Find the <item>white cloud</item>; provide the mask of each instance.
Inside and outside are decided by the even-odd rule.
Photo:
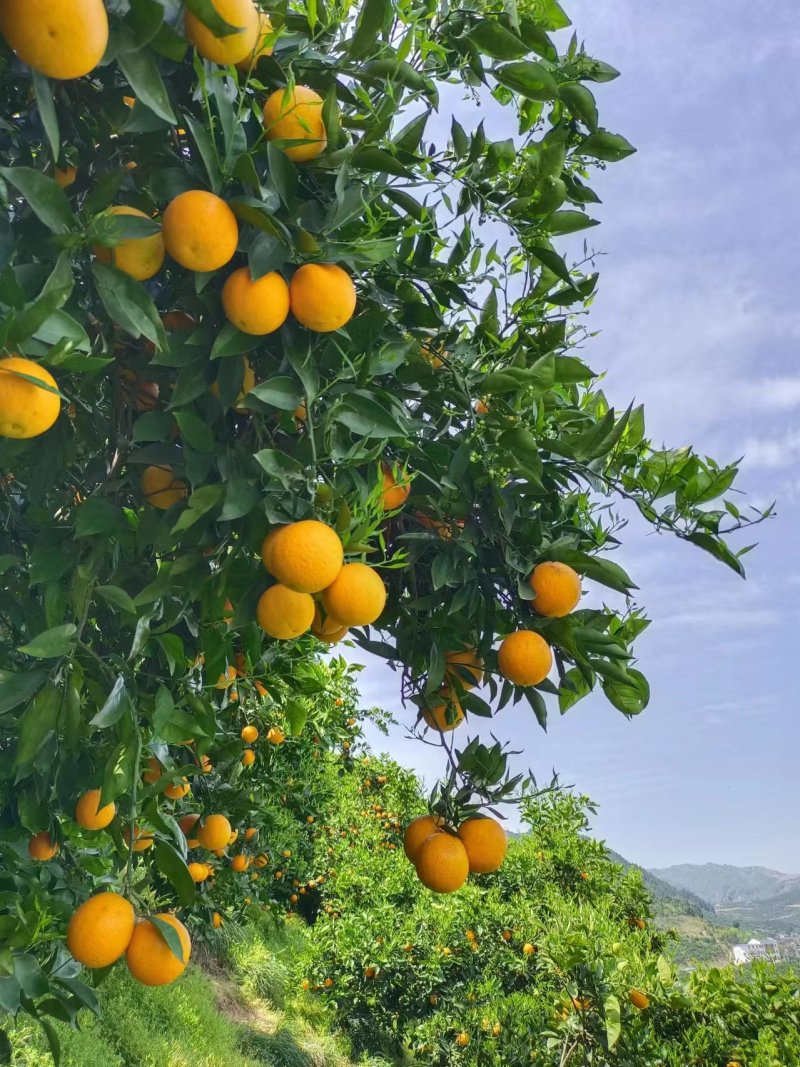
[[[748,438],[742,446],[742,451],[745,457],[745,466],[752,468],[777,468],[795,465],[797,459],[800,455],[800,430],[789,430],[780,437],[758,438]]]

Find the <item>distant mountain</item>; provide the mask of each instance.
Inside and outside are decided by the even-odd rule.
[[[709,863],[701,865],[686,864],[651,870],[649,873],[675,887],[698,896],[714,905],[752,904],[800,889],[800,875],[790,875],[762,867],[739,867]]]
[[[681,887],[662,878],[655,872],[639,867],[612,850],[608,849],[609,858],[626,868],[634,867],[642,873],[643,879],[654,898],[657,912],[662,911],[709,918],[714,916],[714,907],[709,901],[691,890]]]

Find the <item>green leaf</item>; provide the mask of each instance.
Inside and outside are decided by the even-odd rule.
[[[555,100],[558,95],[558,86],[548,69],[541,63],[531,60],[505,64],[492,70],[493,75],[501,84],[528,99],[543,101]]]
[[[128,593],[120,587],[112,585],[96,586],[95,593],[99,595],[105,600],[122,611],[127,612],[135,616],[137,612],[134,602]]]
[[[604,1004],[604,1013],[607,1041],[609,1049],[613,1049],[620,1037],[622,1028],[621,1019],[621,1012],[618,998],[614,994],[610,994],[605,997]]]
[[[221,485],[210,485],[201,487],[193,492],[189,499],[187,508],[182,512],[173,528],[175,534],[189,528],[196,522],[220,503],[225,493],[225,487]]]
[[[28,997],[36,998],[46,995],[49,990],[49,982],[36,957],[28,952],[16,956],[14,960],[14,973],[23,991]]]
[[[650,697],[650,689],[646,677],[639,671],[629,667],[624,673],[628,679],[628,683],[614,678],[604,678],[602,687],[605,694],[614,707],[628,715],[635,715],[640,713],[647,707]],[[591,659],[592,666],[601,673],[601,666],[597,660]],[[602,671],[608,674],[608,665],[603,665]]]
[[[134,728],[129,719],[125,726],[125,737],[115,746],[105,766],[101,794],[101,804],[103,805],[116,800],[130,789],[136,776],[140,773],[139,766],[141,758],[141,739],[138,730]]]
[[[228,23],[219,14],[213,0],[185,0],[185,6],[191,12],[217,37],[224,37],[240,31],[243,27]]]
[[[211,190],[217,194],[221,191],[223,180],[217,148],[206,126],[187,113],[182,113],[182,120],[194,140],[207,173]]]
[[[267,474],[278,478],[282,478],[287,475],[300,474],[303,470],[302,465],[292,457],[276,449],[264,449],[254,454],[254,458]]]
[[[44,75],[38,71],[32,69],[32,79],[37,106],[51,151],[53,162],[57,164],[60,153],[60,135],[58,118],[55,106],[55,85]]]
[[[393,12],[392,0],[365,0],[359,14],[354,35],[349,46],[349,54],[352,59],[358,59],[362,58],[370,53],[379,35],[387,24]]]
[[[5,1030],[0,1030],[0,1064],[6,1065],[12,1063],[12,1045],[7,1033]]]
[[[157,115],[171,124],[175,124],[177,120],[173,110],[156,62],[152,53],[147,49],[143,48],[138,50],[117,53],[117,62],[128,81],[137,99]]]
[[[46,678],[46,673],[42,670],[32,670],[17,674],[0,670],[0,714],[4,714],[26,701],[31,697]]]
[[[0,174],[22,194],[37,217],[52,233],[64,234],[73,229],[75,221],[67,196],[53,179],[32,168],[24,167],[2,167]]]
[[[108,535],[118,533],[120,528],[124,523],[124,518],[121,509],[109,500],[98,498],[90,498],[83,502],[78,510],[75,531],[76,539],[101,534]]]
[[[126,273],[111,266],[95,262],[92,267],[92,271],[100,298],[110,317],[135,338],[144,336],[151,341],[160,349],[167,347],[164,329],[153,301],[142,285]]]
[[[588,228],[599,225],[598,221],[591,218],[583,212],[575,210],[563,210],[555,212],[548,217],[546,224],[548,231],[555,235],[567,235]]]
[[[275,146],[271,141],[267,143],[267,156],[270,179],[275,189],[286,207],[290,207],[295,198],[297,187],[297,170],[294,164],[284,151]]]
[[[379,174],[385,173],[412,179],[416,176],[390,153],[383,149],[371,146],[356,149],[351,158],[350,163],[353,168]]]
[[[285,715],[287,726],[287,731],[290,736],[299,736],[302,732],[308,719],[308,708],[301,700],[290,699],[286,702],[285,709]]]
[[[531,253],[532,257],[539,261],[542,265],[553,273],[568,285],[573,287],[573,280],[563,258],[552,249],[541,246],[531,247]]]
[[[415,117],[393,136],[392,142],[398,150],[411,153],[417,152],[420,146],[431,111],[429,110],[421,113]],[[357,189],[359,196],[363,203],[363,190]]]
[[[192,448],[204,453],[210,453],[214,451],[215,445],[215,440],[213,432],[205,420],[193,412],[187,411],[176,411],[174,416],[184,439]]]
[[[154,915],[149,918],[156,928],[175,957],[183,963],[188,962],[184,959],[183,948],[178,933],[172,925]]]
[[[577,82],[567,82],[559,85],[559,95],[561,99],[567,106],[575,117],[579,119],[594,133],[598,128],[598,111],[595,97],[589,89]]]
[[[248,251],[248,258],[252,279],[256,280],[273,271],[284,264],[288,260],[291,250],[281,239],[273,235],[262,232],[257,234]]]
[[[636,152],[635,147],[621,135],[611,133],[603,129],[599,129],[583,141],[576,150],[579,155],[588,156],[605,161],[612,162],[620,161]]]
[[[195,899],[196,893],[196,888],[185,861],[173,846],[165,841],[157,838],[154,848],[156,865],[171,883],[181,904],[185,907],[191,907]]]
[[[254,337],[238,330],[232,323],[228,322],[223,327],[213,343],[210,355],[212,360],[245,354],[253,349]]]
[[[48,346],[55,346],[66,339],[71,342],[73,348],[88,352],[91,348],[91,344],[88,334],[82,325],[63,310],[57,309],[50,314],[32,333],[35,338]],[[70,357],[68,356],[63,360],[51,363],[57,366],[68,366]],[[99,359],[98,365],[106,366],[111,359]]]
[[[466,155],[469,148],[469,140],[463,128],[453,115],[451,123],[451,138],[456,156],[459,160]]]
[[[129,704],[129,699],[124,678],[121,674],[116,680],[113,687],[101,708],[90,721],[90,725],[100,729],[104,729],[114,724],[121,719]]]
[[[280,410],[293,411],[299,406],[302,400],[302,396],[294,379],[282,376],[277,376],[257,385],[251,390],[249,395],[255,397],[262,402]]]
[[[355,393],[346,395],[338,406],[332,410],[332,418],[349,428],[352,432],[365,437],[386,438],[407,436],[408,427],[400,423],[397,418],[379,403],[370,397]]]
[[[41,749],[50,737],[56,732],[62,705],[63,694],[54,685],[48,685],[39,692],[20,718],[19,725],[19,738],[14,763],[17,772],[16,781],[25,776]]]
[[[559,691],[559,707],[562,714],[566,712],[590,692],[591,688],[580,670],[576,668],[572,668],[564,674]]]
[[[499,22],[493,19],[484,19],[473,28],[468,35],[468,39],[475,43],[481,52],[495,59],[506,60],[512,60],[520,58],[528,53],[528,47],[518,36],[507,29]]]
[[[36,333],[51,316],[66,303],[73,290],[74,280],[68,254],[63,252],[58,258],[38,297],[20,311],[11,315],[8,321],[7,344],[17,345]]]
[[[18,648],[19,652],[32,657],[44,659],[64,656],[72,649],[77,628],[74,624],[70,623],[54,627],[39,634],[28,643]]]

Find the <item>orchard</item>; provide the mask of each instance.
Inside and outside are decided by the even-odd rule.
[[[586,359],[585,313],[599,284],[591,256],[573,266],[558,240],[594,227],[595,177],[635,148],[600,124],[595,92],[618,73],[561,32],[570,22],[556,0],[451,7],[431,1],[265,4],[238,0],[0,0],[2,139],[0,246],[0,574],[0,855],[0,1007],[38,1020],[58,1057],[53,1019],[70,1022],[97,1002],[78,965],[100,977],[120,959],[143,985],[171,984],[187,967],[193,942],[254,906],[285,915],[313,878],[324,795],[305,788],[329,749],[348,759],[357,718],[353,671],[330,650],[342,640],[390,664],[408,730],[441,747],[444,775],[426,810],[396,813],[419,893],[451,893],[501,869],[507,852],[501,807],[530,797],[531,783],[509,773],[504,747],[459,737],[509,704],[527,705],[541,725],[596,689],[629,718],[647,708],[649,683],[635,665],[635,640],[648,625],[632,580],[615,558],[628,513],[744,572],[727,536],[767,517],[724,499],[738,472],[685,448],[659,449],[648,440],[641,407],[613,408]],[[511,119],[516,135],[496,141],[480,114],[487,105]]]

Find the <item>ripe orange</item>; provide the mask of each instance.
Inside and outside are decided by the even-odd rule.
[[[251,57],[257,45],[260,25],[259,14],[252,0],[212,0],[212,5],[221,18],[233,26],[241,27],[237,32],[218,38],[201,20],[187,10],[184,16],[184,33],[202,57],[224,66],[235,65]]]
[[[67,947],[76,960],[91,969],[103,968],[112,964],[123,955],[129,945],[134,932],[135,920],[134,909],[127,899],[113,892],[106,891],[89,898],[71,916],[67,929]]]
[[[263,111],[263,121],[267,139],[290,142],[297,142],[279,146],[293,162],[306,162],[319,156],[327,148],[327,135],[322,113],[324,99],[307,86],[297,85],[292,89],[279,89],[272,93],[265,103]]]
[[[449,680],[457,679],[464,689],[468,690],[481,685],[484,675],[484,662],[479,658],[475,649],[468,649],[463,651],[456,651],[447,653],[445,658],[447,663],[446,676]]]
[[[296,592],[280,584],[275,584],[265,591],[258,601],[256,614],[258,623],[268,635],[276,639],[287,640],[299,637],[310,629],[314,617],[315,607],[313,598],[307,593]]]
[[[284,743],[285,737],[284,731],[278,727],[271,727],[267,734],[267,739],[269,743],[278,746]]]
[[[273,54],[273,45],[267,43],[267,39],[273,32],[271,20],[265,12],[260,12],[260,22],[257,39],[254,51],[236,64],[237,68],[244,73],[249,73],[251,66],[255,67],[262,56]]]
[[[60,850],[59,844],[51,839],[48,831],[41,831],[33,836],[28,843],[28,851],[31,858],[37,861],[44,862],[49,861],[57,855]]]
[[[507,852],[508,844],[506,832],[500,823],[495,818],[476,816],[464,820],[458,828],[458,835],[465,847],[468,855],[470,872],[483,874],[495,871],[501,866]]]
[[[356,308],[356,292],[351,276],[339,266],[332,264],[309,263],[299,267],[292,277],[289,286],[290,303],[292,314],[304,326],[312,331],[324,333],[338,330],[352,318]]]
[[[458,1033],[455,1039],[456,1043],[459,1047],[465,1047],[469,1045],[470,1041],[470,1037],[468,1033],[463,1031]]]
[[[401,482],[397,481],[390,466],[384,463],[382,467],[383,483],[382,502],[384,510],[394,510],[403,506],[410,493],[411,487],[410,480],[401,477]]]
[[[539,634],[526,630],[522,630],[513,633],[506,637],[501,644],[497,657],[499,672],[507,679],[516,685],[527,686],[539,684],[546,678],[551,669],[553,661],[552,649]]]
[[[244,767],[248,767],[254,764],[257,756],[253,750],[248,748],[243,753],[241,762]]]
[[[250,744],[255,742],[259,736],[259,730],[253,725],[246,725],[241,732],[241,737],[244,742]]]
[[[128,239],[113,247],[99,245],[93,246],[93,253],[99,262],[113,265],[137,280],[142,281],[152,278],[162,267],[165,256],[163,235],[159,232],[145,237]],[[109,209],[110,215],[125,215],[143,218],[149,218],[143,211],[127,206],[114,206]]]
[[[289,526],[282,526],[274,529],[265,537],[261,547],[261,556],[263,564],[268,573],[273,574],[272,565],[273,553],[278,539]]]
[[[489,413],[489,407],[484,400],[480,399],[474,403],[473,409],[476,415],[481,416],[485,415]]]
[[[464,712],[457,695],[449,687],[445,686],[431,698],[431,707],[422,709],[422,716],[427,726],[443,733],[450,732],[458,727],[464,721]]]
[[[244,838],[246,842],[250,842],[257,836],[258,832],[257,828],[251,827],[245,830]]]
[[[192,813],[184,816],[180,819],[178,825],[183,832],[187,839],[187,847],[191,849],[199,847],[199,840],[191,834],[200,818],[199,813]]]
[[[209,192],[201,190],[190,190],[176,196],[170,203],[163,214],[162,231],[166,250],[179,264],[187,269],[200,272],[214,271],[226,265],[237,251],[239,232],[236,217],[228,205],[220,198]]]
[[[530,943],[525,943],[522,950],[524,955],[528,956],[535,954],[536,950],[535,946]]]
[[[197,835],[201,845],[208,850],[213,850],[227,847],[232,832],[230,823],[224,815],[218,814],[212,814],[205,818],[199,828]]]
[[[202,755],[200,759],[201,765],[201,769],[203,774],[210,774],[213,770],[213,765],[207,755]]]
[[[191,940],[185,927],[174,915],[161,913],[154,917],[173,927],[178,934],[181,946],[181,959],[175,956],[158,928],[149,920],[142,920],[136,926],[126,953],[127,965],[133,977],[142,984],[149,986],[161,986],[171,983],[183,973],[191,955]]]
[[[328,644],[335,644],[345,636],[348,632],[348,627],[339,625],[338,621],[328,618],[323,619],[323,616],[318,604],[315,609],[315,616],[311,628],[311,632],[320,640]]]
[[[650,1001],[647,995],[635,988],[628,991],[628,997],[632,1005],[642,1012],[649,1007]]]
[[[322,603],[327,614],[343,626],[364,626],[373,623],[383,611],[386,601],[386,589],[377,572],[365,564],[359,562],[344,564],[335,580],[322,592]]]
[[[426,887],[437,893],[449,893],[457,891],[466,882],[469,872],[469,861],[465,847],[458,838],[444,832],[431,834],[419,847],[415,866],[420,880]]]
[[[56,167],[54,173],[54,179],[61,188],[66,188],[72,185],[76,179],[78,171],[76,166],[68,165],[63,168]]]
[[[250,864],[248,857],[242,854],[235,855],[231,862],[232,869],[238,873],[246,872]]]
[[[209,876],[209,867],[206,863],[196,861],[188,864],[188,870],[192,878],[195,883],[203,883]]]
[[[191,788],[189,783],[186,778],[182,778],[180,782],[171,783],[165,788],[164,795],[171,800],[178,800],[187,796]]]
[[[317,593],[329,586],[341,572],[343,563],[343,547],[340,537],[333,528],[317,520],[306,520],[290,524],[282,529],[281,534],[273,543],[270,555],[270,571],[283,586],[300,593]]]
[[[8,43],[24,63],[51,78],[63,80],[78,78],[92,71],[103,56],[108,43],[109,29],[107,14],[102,0],[0,0],[0,28]]]
[[[58,388],[56,381],[44,367],[30,360],[17,356],[10,356],[0,360],[0,436],[18,439],[28,439],[41,435],[51,428],[59,416],[61,399],[58,394],[49,390]],[[19,375],[24,375],[43,383],[48,389],[27,380]]]
[[[141,829],[135,825],[132,852],[141,852],[151,848],[154,844],[154,837],[152,833]],[[123,838],[130,849],[131,836],[129,828],[124,831]]]
[[[141,489],[148,503],[160,510],[166,510],[170,507],[186,499],[188,495],[188,487],[185,482],[175,476],[173,469],[167,465],[161,466],[148,466],[143,472],[141,478]]]
[[[420,353],[425,361],[434,369],[440,369],[444,364],[444,360],[440,357],[450,355],[446,352],[443,341],[434,347],[430,342],[424,342],[420,349]]]
[[[581,585],[580,576],[568,565],[557,562],[545,562],[536,566],[529,580],[529,585],[536,595],[532,605],[539,614],[549,617],[562,617],[572,612],[581,599]]]
[[[289,289],[282,276],[276,272],[267,273],[257,280],[253,280],[249,267],[245,266],[233,272],[225,282],[222,292],[222,302],[227,319],[242,332],[251,335],[262,336],[272,333],[283,325],[289,313]]]
[[[100,808],[101,789],[93,789],[82,795],[77,803],[75,813],[75,821],[83,828],[89,830],[98,830],[107,827],[115,817],[116,811],[116,805],[112,802]]]
[[[163,769],[160,763],[155,757],[151,756],[148,760],[148,769],[144,772],[143,777],[144,781],[148,784],[154,784],[162,777]]]
[[[405,831],[403,845],[406,856],[411,862],[415,863],[422,844],[430,836],[440,831],[443,821],[440,817],[428,814],[417,817],[409,823]]]
[[[215,911],[212,916],[212,925],[214,929],[218,929],[225,923],[222,917],[219,913]]]
[[[230,834],[228,844],[232,844],[238,839],[239,833],[238,829],[233,829]]]

